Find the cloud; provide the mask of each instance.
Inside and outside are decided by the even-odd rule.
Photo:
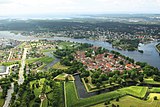
[[[0,4],[7,4],[12,2],[14,0],[0,0]]]
[[[0,14],[3,15],[14,15],[41,14],[57,14],[62,13],[60,14],[71,13],[114,13],[159,13],[160,11],[160,0],[117,0],[0,0]]]

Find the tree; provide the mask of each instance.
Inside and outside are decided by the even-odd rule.
[[[88,79],[88,78],[85,77],[84,79],[87,84],[89,80]]]
[[[113,78],[111,76],[108,81],[110,85],[112,84],[113,80]]]
[[[36,103],[41,103],[41,99],[38,97],[36,97],[35,100]]]
[[[124,65],[124,62],[122,61],[120,61],[119,64]]]
[[[65,77],[65,82],[68,82],[69,78],[68,80],[68,76]]]
[[[144,80],[143,75],[140,75],[138,79],[139,79],[140,82],[143,82]]]
[[[116,99],[117,103],[119,101],[119,97],[117,97]]]
[[[157,100],[158,99],[157,96],[154,96],[154,100]]]
[[[39,107],[40,105],[41,104],[36,102],[31,106],[34,107]]]
[[[122,80],[119,76],[117,79],[118,84],[121,84],[122,82]]]
[[[100,75],[100,72],[96,72],[92,74],[92,78],[97,78],[98,79]]]
[[[106,74],[101,74],[100,77],[102,81],[104,81],[108,80],[108,78]]]
[[[101,85],[99,82],[97,84],[96,82],[96,87],[99,89]]]
[[[104,56],[105,57],[109,56],[108,55],[107,52]]]
[[[153,77],[154,81],[160,81],[160,77],[158,75],[154,75]]]
[[[110,100],[108,100],[103,104],[106,105],[110,104]]]

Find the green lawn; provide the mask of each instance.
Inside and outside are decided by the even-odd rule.
[[[156,93],[160,93],[160,87],[154,87],[148,90],[151,92]]]
[[[54,78],[54,80],[65,81],[65,78],[68,76],[68,80],[73,81],[74,79],[75,78],[71,75],[69,75],[67,74],[64,73],[60,74]]]
[[[116,91],[124,92],[130,95],[137,96],[135,97],[143,98],[145,95],[148,89],[148,87],[136,86],[132,86],[124,88],[123,88]]]
[[[63,49],[67,48],[72,49],[74,47],[71,47],[75,44],[71,42],[61,42],[61,44],[60,42],[58,46],[62,48]]]
[[[0,65],[7,66],[14,65],[12,64],[20,63],[20,61],[12,61],[10,62],[6,62],[0,63]]]
[[[105,93],[98,95],[87,98],[81,99],[78,98],[76,90],[74,83],[75,82],[67,82],[65,86],[66,90],[67,106],[70,107],[82,107],[89,106],[103,102],[107,100],[107,99],[116,98],[120,96],[126,95],[125,94],[124,92],[120,92],[116,91]]]
[[[48,107],[48,102],[47,97],[42,103],[42,107]]]
[[[50,49],[43,50],[40,52],[50,52],[55,50],[57,49],[54,48]]]
[[[61,65],[59,61],[58,63],[57,63],[54,65],[53,66],[54,69],[60,69],[64,70],[70,68],[67,66]]]
[[[144,79],[144,82],[150,84],[160,84],[160,82],[155,81],[151,78],[147,79]]]
[[[119,105],[121,107],[160,107],[160,94],[152,93],[150,93],[149,98],[147,101],[141,100],[137,98],[130,96],[125,96],[119,99],[119,102],[115,101],[116,100],[111,101],[109,105],[108,106],[108,107],[112,107],[112,104]],[[99,104],[91,107],[105,107],[107,106],[103,104],[105,103],[103,103]],[[153,97],[156,96],[158,97],[158,100],[153,100]]]
[[[43,63],[47,64],[51,63],[54,59],[55,58],[47,57],[42,57],[40,58],[35,58],[27,59],[26,62],[27,63],[29,64],[32,63],[39,61],[43,62]]]
[[[3,106],[5,102],[5,100],[1,98],[2,94],[2,92],[0,92],[0,107],[4,107]]]
[[[31,106],[33,105],[35,101],[33,100],[31,101],[30,102],[29,107],[33,107]]]
[[[39,60],[42,62],[46,64],[47,64],[51,63],[54,59],[55,58],[49,57],[43,57]]]
[[[76,90],[74,84],[74,82],[67,82],[65,85],[66,91],[67,105],[67,107],[72,107],[78,100],[78,98]]]

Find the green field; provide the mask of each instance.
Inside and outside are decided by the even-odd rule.
[[[136,86],[131,86],[129,87],[123,88],[116,91],[118,91],[123,92],[127,94],[132,95],[136,97],[143,98],[145,95],[148,89],[148,87]]]
[[[151,92],[156,93],[160,93],[160,87],[154,87],[148,90]]]
[[[1,98],[2,94],[2,92],[0,92],[0,107],[3,107],[3,105],[5,101],[5,100]]]
[[[0,63],[0,65],[7,66],[8,66],[19,63],[20,65],[20,61],[13,61],[11,62],[6,62]]]
[[[77,102],[78,98],[77,94],[75,89],[74,82],[67,82],[65,86],[66,90],[66,96],[67,100],[66,98],[67,102],[67,107],[71,107],[72,106]]]
[[[54,80],[65,81],[65,78],[68,77],[68,80],[73,81],[74,79],[75,78],[71,75],[69,75],[67,74],[63,73],[59,75],[54,78]]]
[[[72,49],[73,48],[73,44],[74,46],[75,44],[71,42],[62,42],[57,45],[63,49],[68,48],[68,49]],[[77,46],[77,45],[76,44],[76,46]]]
[[[46,98],[42,103],[42,107],[47,107],[48,105],[48,100]]]
[[[160,84],[160,82],[155,81],[151,78],[147,79],[144,79],[144,83],[153,84]]]
[[[50,52],[55,50],[57,49],[54,48],[50,49],[43,50],[40,52]]]
[[[115,91],[102,94],[94,96],[88,98],[80,99],[78,98],[77,93],[74,82],[67,82],[65,86],[66,90],[66,94],[67,104],[68,107],[82,107],[89,106],[104,102],[105,101],[108,99],[114,98],[113,99],[118,97],[121,96],[125,95],[127,93]]]
[[[108,106],[108,107],[112,107],[112,104],[119,105],[121,107],[160,107],[160,94],[152,93],[150,93],[150,94],[147,101],[141,100],[137,98],[130,96],[126,96],[119,99],[119,102],[115,101],[116,100],[111,101],[109,105]],[[103,104],[105,103],[103,103],[99,104],[91,107],[105,107],[107,106]],[[158,97],[158,100],[153,100],[153,97],[156,96]]]
[[[55,69],[60,69],[64,70],[70,68],[67,66],[61,65],[59,61],[58,63],[54,64],[53,67]]]
[[[27,59],[26,62],[27,63],[29,64],[32,63],[39,61],[43,62],[43,63],[47,64],[51,63],[54,59],[55,58],[47,57],[43,57],[41,58],[37,58]]]

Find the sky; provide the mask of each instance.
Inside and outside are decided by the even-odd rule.
[[[148,13],[152,14],[150,13],[156,14],[160,13],[160,0],[0,0],[0,17],[7,16],[25,16],[44,15],[60,15],[79,14],[137,14],[144,13],[142,14]]]

